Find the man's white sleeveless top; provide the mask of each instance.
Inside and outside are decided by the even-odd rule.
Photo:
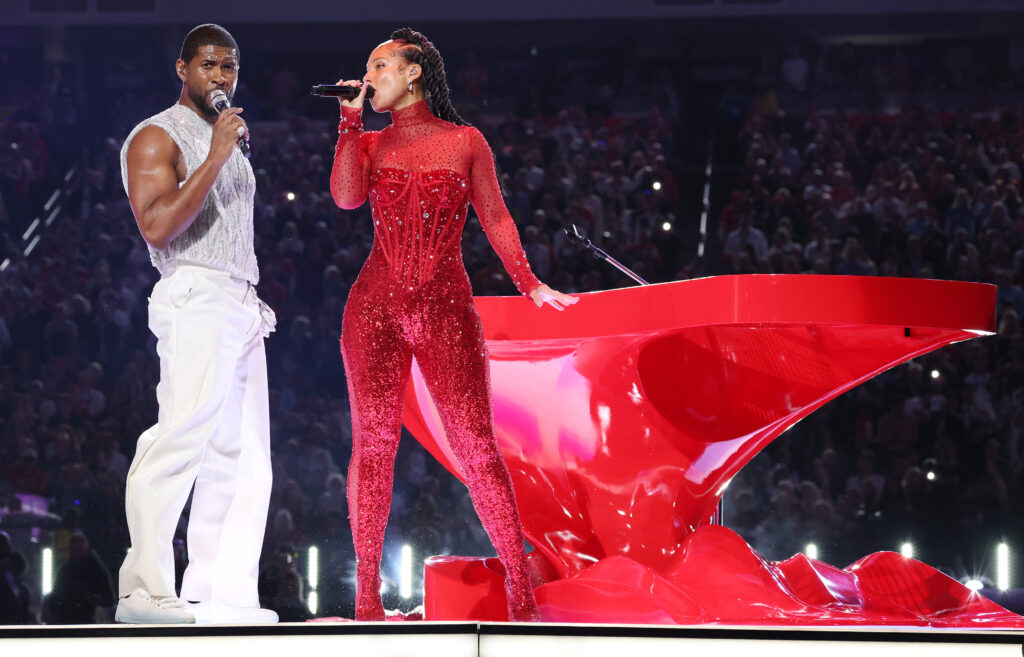
[[[151,261],[162,275],[167,275],[180,265],[198,265],[227,272],[234,277],[257,284],[259,275],[254,249],[253,210],[255,179],[250,163],[237,147],[221,170],[194,222],[181,234],[160,250],[149,247]],[[186,181],[207,158],[212,136],[212,125],[192,110],[180,104],[176,105],[140,123],[128,136],[121,151],[121,173],[126,192],[128,187],[126,159],[129,144],[139,131],[150,125],[158,127],[167,133],[179,148],[187,168]]]

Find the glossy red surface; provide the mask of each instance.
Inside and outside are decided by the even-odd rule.
[[[622,617],[629,604],[637,604],[637,622],[744,622],[742,613],[715,594],[722,585],[710,583],[711,591],[689,589],[704,562],[750,585],[741,599],[758,623],[768,618],[808,621],[823,600],[822,587],[848,601],[868,593],[842,574],[825,587],[799,564],[768,566],[740,540],[723,553],[696,558],[707,543],[695,530],[707,522],[729,480],[761,449],[800,419],[838,395],[890,367],[953,342],[993,332],[996,288],[987,285],[913,279],[775,275],[719,277],[586,294],[569,311],[537,310],[524,298],[476,298],[490,353],[495,420],[500,447],[511,471],[526,536],[536,549],[532,557],[549,583],[537,590],[548,620],[567,620],[615,592],[619,599],[608,607]],[[441,425],[415,366],[402,419],[415,436],[456,475]],[[795,598],[778,577],[789,568],[807,587]],[[651,602],[657,590],[675,600],[679,589],[678,608]],[[926,576],[901,561],[904,574],[889,579]],[[662,610],[646,616],[639,608]],[[848,610],[836,618],[853,618]]]
[[[1024,629],[1024,620],[927,565],[892,552],[875,553],[842,570],[800,554],[782,562],[766,562],[736,534],[723,526],[702,526],[688,536],[678,559],[661,573],[622,556],[609,556],[577,576],[551,581],[535,589],[543,620],[555,622],[631,624],[700,624],[794,626],[868,625],[992,629]],[[504,572],[498,558],[435,557],[428,560],[425,571],[425,620],[507,621],[503,589]]]

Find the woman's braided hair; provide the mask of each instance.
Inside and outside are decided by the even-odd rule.
[[[425,99],[432,113],[439,118],[456,125],[465,126],[471,125],[458,114],[452,104],[443,60],[432,42],[421,33],[407,27],[395,30],[391,36],[391,40],[404,42],[409,44],[395,51],[408,62],[418,64],[422,71],[421,77]],[[499,187],[503,196],[506,192],[502,173],[495,154],[492,149],[492,158]]]
[[[409,45],[399,48],[396,52],[408,62],[418,64],[422,71],[421,79],[425,98],[433,114],[441,119],[457,125],[470,125],[455,110],[451,102],[449,88],[447,83],[444,62],[433,43],[422,34],[406,27],[395,30],[391,36],[391,40],[404,42]]]

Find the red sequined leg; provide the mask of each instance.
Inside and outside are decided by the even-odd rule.
[[[510,621],[540,621],[539,612],[531,583],[523,545],[524,540],[510,477],[506,466],[497,448],[496,440],[493,433],[487,434],[478,434],[468,439],[451,440],[452,449],[459,461],[477,513],[506,571],[505,587]]]
[[[381,330],[376,322],[350,322],[349,307],[346,311],[346,320],[343,326],[342,350],[347,378],[353,430],[353,448],[348,474],[348,496],[350,519],[357,565],[356,621],[384,621],[385,616],[380,594],[380,566],[385,530],[391,503],[395,459],[400,437],[402,402],[411,362],[411,349],[394,333]],[[368,325],[376,331],[361,330]]]
[[[483,336],[476,313],[471,306],[455,316],[440,318],[431,324],[429,334],[433,343],[422,348],[417,343],[416,358],[444,426],[448,442],[464,476],[476,511],[506,570],[506,590],[510,621],[538,621],[539,614],[524,553],[524,540],[509,471],[498,448],[493,426],[489,373]]]

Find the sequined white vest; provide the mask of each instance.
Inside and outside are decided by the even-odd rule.
[[[162,275],[167,275],[181,264],[199,265],[227,272],[237,278],[257,284],[259,274],[253,243],[253,210],[255,179],[250,163],[237,148],[221,170],[194,222],[180,235],[172,240],[161,250],[148,247],[152,263]],[[188,179],[207,158],[212,136],[212,125],[189,108],[176,104],[168,109],[140,123],[128,136],[121,151],[121,168],[123,184],[128,189],[126,159],[129,143],[141,129],[153,125],[165,131],[178,146],[186,166]]]

